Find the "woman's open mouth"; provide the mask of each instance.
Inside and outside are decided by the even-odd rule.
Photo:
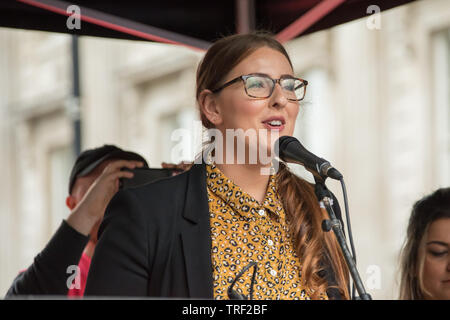
[[[283,130],[285,126],[285,122],[283,118],[282,118],[276,117],[278,118],[273,118],[263,121],[264,126],[269,130],[276,130],[281,131]]]

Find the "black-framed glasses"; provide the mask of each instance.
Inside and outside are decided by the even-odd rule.
[[[240,80],[244,83],[245,92],[249,96],[255,98],[269,98],[273,92],[277,82],[283,90],[287,99],[291,101],[300,101],[305,97],[308,81],[300,78],[296,78],[288,75],[282,76],[278,79],[273,79],[265,74],[254,73],[256,74],[243,75],[235,78],[229,81],[218,88],[211,90],[214,94],[228,86]]]

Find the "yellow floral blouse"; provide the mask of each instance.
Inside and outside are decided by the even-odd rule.
[[[301,280],[301,266],[293,246],[282,204],[277,194],[275,177],[271,174],[264,202],[261,204],[226,177],[214,164],[207,164],[207,187],[209,203],[212,244],[213,287],[215,299],[228,299],[227,291],[234,278],[251,262],[257,262],[257,271],[254,288],[253,299],[310,299],[305,290]],[[252,267],[244,273],[236,283],[233,289],[242,294],[249,296],[251,279],[254,268]]]

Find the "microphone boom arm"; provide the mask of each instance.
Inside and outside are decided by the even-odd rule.
[[[330,220],[324,220],[322,224],[322,228],[325,232],[329,232],[332,229],[335,235],[340,246],[347,265],[354,284],[360,296],[359,297],[360,300],[372,300],[371,296],[366,292],[363,284],[357,269],[356,264],[350,252],[346,242],[345,236],[343,232],[341,221],[337,218],[331,205],[332,201],[330,194],[323,181],[316,179],[316,183],[315,192],[318,198],[320,203],[327,211],[330,217]]]

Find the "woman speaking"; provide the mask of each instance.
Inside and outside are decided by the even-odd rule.
[[[266,32],[223,37],[208,50],[197,70],[197,98],[201,119],[205,128],[221,133],[223,144],[217,145],[217,138],[214,153],[210,152],[205,160],[179,175],[140,187],[119,191],[109,205],[99,232],[99,239],[90,269],[85,295],[106,296],[140,296],[227,299],[240,295],[256,299],[348,299],[348,271],[339,247],[332,233],[322,231],[321,224],[327,213],[320,209],[313,185],[291,173],[283,163],[269,174],[262,174],[263,169],[270,169],[272,163],[262,160],[260,149],[265,149],[272,156],[274,131],[279,136],[292,135],[301,101],[305,94],[307,81],[295,77],[291,61],[283,46]],[[244,138],[245,156],[239,160],[235,139],[226,139],[227,135],[238,130],[256,133],[256,139]],[[253,159],[247,155],[256,150],[258,157]]]

